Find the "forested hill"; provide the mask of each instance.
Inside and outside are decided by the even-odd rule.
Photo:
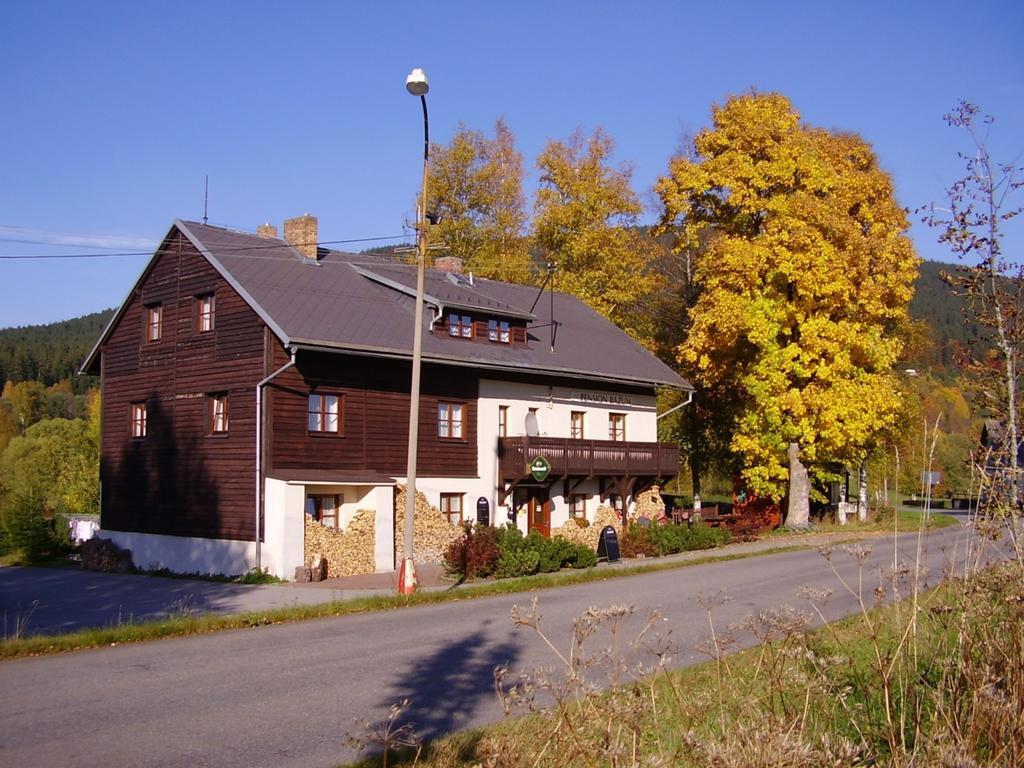
[[[913,320],[923,321],[930,330],[934,347],[926,353],[917,356],[922,358],[911,360],[917,365],[947,367],[953,366],[953,348],[956,343],[969,341],[973,329],[965,324],[963,312],[963,299],[951,295],[949,286],[939,277],[942,271],[953,273],[957,267],[952,264],[930,261],[925,261],[920,265],[919,274],[915,287],[915,294],[908,309]]]
[[[3,381],[39,380],[48,385],[70,378],[74,381],[77,369],[102,332],[114,311],[109,309],[65,321],[42,325],[0,329],[0,386]],[[924,321],[931,330],[935,348],[927,359],[912,361],[922,365],[950,366],[952,362],[951,348],[954,342],[967,340],[970,331],[964,326],[959,300],[952,296],[939,275],[942,270],[953,271],[954,265],[925,261],[921,267],[914,298],[910,307],[911,317]]]
[[[51,385],[63,379],[72,379],[73,385],[78,367],[97,340],[113,314],[113,308],[68,320],[42,325],[0,329],[0,382],[7,381],[38,380],[47,385]]]

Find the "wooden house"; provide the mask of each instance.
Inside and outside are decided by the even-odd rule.
[[[355,255],[317,247],[317,219],[308,215],[285,221],[283,240],[269,224],[252,234],[176,220],[82,366],[102,380],[101,534],[132,550],[136,564],[185,572],[240,573],[257,565],[287,579],[307,560],[310,522],[343,533],[358,516],[374,532],[369,560],[355,570],[389,570],[395,567],[395,487],[405,482],[416,268],[368,255]],[[601,503],[626,510],[640,491],[677,474],[679,446],[657,442],[655,388],[690,389],[685,381],[613,325],[573,297],[557,293],[537,303],[538,288],[463,276],[454,260],[441,260],[427,272],[420,415],[417,487],[451,525],[485,514],[490,524],[514,523],[546,534],[573,516],[591,517]],[[541,480],[529,471],[539,456],[551,467]]]

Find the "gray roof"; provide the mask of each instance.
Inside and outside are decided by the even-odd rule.
[[[190,221],[174,223],[263,319],[285,345],[301,348],[324,348],[378,356],[411,357],[416,268],[368,255],[320,249],[318,261],[304,258],[285,242]],[[427,269],[425,283],[424,329],[446,309],[528,321],[530,340],[528,347],[466,341],[441,332],[423,336],[423,360],[497,370],[526,370],[622,383],[691,389],[690,384],[610,322],[572,296],[555,292],[553,303],[557,331],[552,352],[550,326],[552,301],[547,292],[531,312],[539,288],[482,279],[455,279],[448,273]],[[88,367],[99,348],[99,342],[84,367]],[[103,339],[118,319],[116,314]]]

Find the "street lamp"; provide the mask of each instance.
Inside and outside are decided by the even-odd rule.
[[[425,96],[430,88],[425,71],[415,67],[406,78],[406,87],[409,93],[420,98],[423,114],[424,140],[422,184],[417,213],[417,285],[414,314],[414,332],[410,400],[406,498],[403,559],[399,576],[398,590],[400,594],[412,594],[416,589],[417,581],[413,557],[413,543],[416,490],[416,474],[422,346],[422,314],[424,299],[424,282],[428,221],[426,209],[429,148],[428,114]]]

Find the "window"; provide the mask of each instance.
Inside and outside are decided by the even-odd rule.
[[[340,396],[332,394],[310,394],[308,400],[308,431],[314,433],[328,433],[339,434],[341,429],[340,408]]]
[[[571,494],[569,500],[569,506],[570,516],[574,518],[586,518],[586,496],[579,494]]]
[[[510,343],[510,329],[508,321],[488,320],[488,337],[489,341],[501,343]]]
[[[455,493],[440,493],[440,511],[447,519],[450,524],[457,525],[462,522],[462,502],[463,494]]]
[[[208,396],[209,408],[209,431],[213,434],[224,434],[228,432],[228,397],[226,393],[212,394]]]
[[[214,293],[201,295],[196,297],[197,317],[197,331],[201,333],[210,332],[214,329]]]
[[[147,433],[147,411],[145,402],[130,403],[130,433],[132,438],[145,438]]]
[[[609,494],[608,499],[609,504],[614,511],[621,513],[623,509],[622,497],[617,494]]]
[[[339,511],[343,498],[339,495],[330,495],[318,494],[306,496],[305,514],[314,521],[320,523],[326,527],[337,529],[339,525]]]
[[[160,340],[162,336],[162,304],[147,305],[145,309],[146,337],[147,342],[154,342]]]
[[[473,327],[472,318],[467,315],[459,315],[454,313],[449,315],[449,335],[453,337],[472,338],[473,334]]]
[[[570,415],[570,437],[573,439],[584,439],[584,412],[580,411],[572,411]]]
[[[461,439],[463,435],[462,423],[463,417],[463,405],[456,403],[440,402],[438,405],[438,437],[449,439]]]
[[[509,407],[505,405],[500,405],[498,409],[498,437],[507,437],[508,433],[508,415]]]
[[[626,414],[618,413],[609,413],[609,439],[613,441],[625,441],[626,437],[625,424],[626,418]]]

